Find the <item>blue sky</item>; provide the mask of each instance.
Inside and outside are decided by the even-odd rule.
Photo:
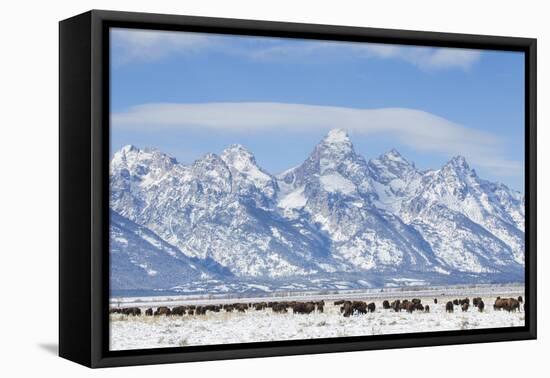
[[[524,125],[524,58],[523,53],[316,41],[256,37],[225,36],[191,33],[114,29],[111,33],[111,121],[112,152],[127,144],[157,148],[188,164],[208,152],[219,153],[231,143],[240,143],[254,153],[259,164],[274,174],[301,163],[331,127],[347,129],[358,152],[370,159],[394,147],[421,169],[438,168],[454,155],[462,154],[483,178],[502,182],[523,193]]]

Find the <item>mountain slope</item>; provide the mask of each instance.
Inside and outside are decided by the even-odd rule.
[[[169,288],[177,285],[184,281],[222,279],[231,278],[231,273],[213,261],[186,257],[181,251],[164,241],[148,229],[138,225],[117,213],[111,210],[110,215],[110,277],[112,290],[131,289],[150,289]]]

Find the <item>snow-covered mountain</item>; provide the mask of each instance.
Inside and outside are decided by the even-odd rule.
[[[395,285],[414,281],[432,284],[445,282],[516,281],[523,279],[524,251],[524,201],[522,195],[502,185],[481,180],[462,157],[455,157],[439,170],[421,171],[394,150],[368,162],[356,152],[345,130],[333,129],[313,150],[309,157],[300,165],[275,176],[258,166],[253,154],[240,145],[231,145],[219,155],[208,154],[190,165],[184,165],[159,151],[126,146],[112,156],[110,171],[111,207],[111,279],[122,288],[166,288],[210,281],[249,281],[262,288],[262,282],[272,290],[315,281],[315,287],[338,287],[337,281],[348,281],[348,286]],[[155,279],[157,274],[166,280]]]

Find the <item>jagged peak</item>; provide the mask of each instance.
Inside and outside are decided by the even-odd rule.
[[[392,148],[392,149],[388,151],[381,155],[380,154],[379,160],[389,161],[393,161],[401,163],[404,163],[408,165],[412,165],[414,166],[415,165],[411,163],[401,155],[399,151],[398,151],[394,148]]]
[[[119,151],[119,152],[127,153],[132,152],[138,152],[139,150],[140,149],[131,144],[130,144],[123,146]]]
[[[220,156],[214,153],[207,153],[193,163],[195,164],[195,165],[203,162],[210,163],[214,163],[219,162],[223,163],[223,161]]]
[[[323,141],[327,143],[335,144],[342,143],[351,143],[349,136],[346,130],[340,128],[336,128],[330,130],[325,137]]]
[[[149,158],[153,157],[164,158],[171,160],[175,162],[175,158],[173,158],[167,154],[157,149],[153,148],[139,148],[131,144],[129,144],[124,146],[112,156],[121,156],[126,158],[129,156],[140,158]]]
[[[464,156],[460,155],[457,155],[453,157],[445,164],[444,168],[447,167],[454,168],[452,169],[463,171],[470,171],[471,169],[469,165]]]
[[[222,157],[237,156],[245,156],[249,158],[253,157],[253,155],[247,148],[240,144],[233,144],[223,150],[221,155]]]
[[[257,166],[256,161],[254,155],[247,149],[243,145],[239,144],[232,144],[224,150],[220,156],[223,161],[228,165],[240,170],[246,169],[246,167],[253,166]]]

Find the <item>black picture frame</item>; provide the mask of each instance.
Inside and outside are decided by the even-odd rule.
[[[536,253],[536,39],[524,38],[398,30],[215,18],[93,10],[62,21],[59,25],[59,187],[59,356],[90,367],[102,367],[289,355],[488,342],[535,339],[537,334]],[[109,46],[108,31],[110,27],[117,27],[279,37],[487,49],[525,52],[525,229],[526,267],[525,290],[526,302],[524,327],[504,328],[306,340],[118,351],[108,351],[108,324],[109,274],[108,270],[109,180]]]

